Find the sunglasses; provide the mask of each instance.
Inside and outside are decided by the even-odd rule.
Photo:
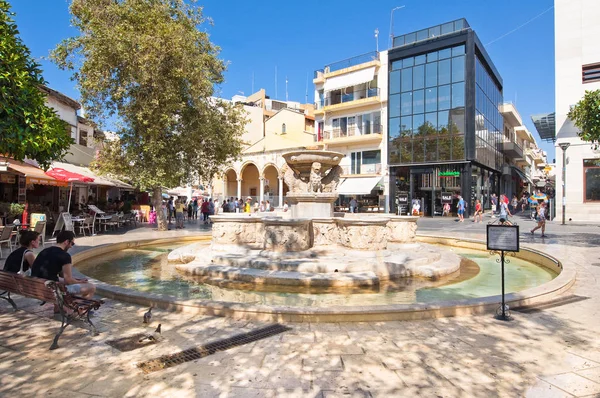
[[[71,239],[70,244],[71,246],[75,246],[75,242],[72,240]]]

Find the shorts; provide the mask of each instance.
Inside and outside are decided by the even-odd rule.
[[[464,214],[464,209],[459,209],[457,212],[457,214],[462,215]]]
[[[73,284],[69,285],[66,285],[66,289],[68,293],[76,295],[81,293],[81,285],[79,284]]]
[[[181,212],[177,212],[176,215],[176,219],[178,219],[179,221],[179,219],[183,220],[183,218],[184,214]]]

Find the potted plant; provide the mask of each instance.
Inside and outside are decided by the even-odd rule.
[[[12,218],[12,220],[19,219],[23,213],[24,209],[25,209],[25,205],[20,204],[16,203],[12,203],[9,205],[8,216],[10,218]],[[7,223],[13,222],[7,219]]]

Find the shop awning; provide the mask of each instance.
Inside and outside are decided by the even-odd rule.
[[[44,171],[40,168],[23,162],[20,162],[10,158],[0,157],[0,162],[7,162],[7,170],[26,177],[26,185],[33,184],[59,186],[67,186],[67,183],[56,179],[50,176],[46,175]]]
[[[124,182],[103,176],[96,175],[93,171],[86,167],[74,165],[69,163],[58,162],[54,162],[52,165],[53,168],[61,168],[70,172],[93,178],[93,185],[98,185],[111,187],[126,188],[132,188],[132,186]]]
[[[56,179],[66,182],[70,183],[77,182],[93,182],[94,178],[90,177],[80,174],[68,171],[64,169],[60,168],[52,168],[46,172],[46,174]]]
[[[512,168],[521,179],[522,180],[526,183],[533,184],[532,180],[521,170],[518,168],[514,166],[512,166]]]
[[[376,176],[378,177],[351,177],[347,178],[342,182],[338,188],[338,193],[341,195],[363,195],[370,194],[382,181],[382,177]]]
[[[375,66],[371,67],[341,75],[332,77],[327,79],[324,84],[324,91],[331,91],[344,88],[361,84],[372,81],[374,79],[375,71]]]

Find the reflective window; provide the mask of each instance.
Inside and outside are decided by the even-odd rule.
[[[445,110],[450,109],[451,100],[450,93],[450,85],[444,85],[446,86],[442,86],[438,87],[438,109],[441,110]]]
[[[413,90],[420,89],[424,88],[425,80],[425,70],[424,65],[421,65],[413,67]]]
[[[430,87],[437,86],[438,82],[437,78],[438,74],[438,67],[437,62],[433,62],[426,65],[426,87]]]
[[[499,88],[484,65],[478,57],[476,57],[476,76],[475,80],[476,84],[475,97],[476,118],[475,123],[476,147],[476,151],[475,155],[478,162],[493,168],[499,169],[503,161],[503,155],[498,149],[501,142],[505,139],[503,135],[503,119],[498,108],[502,101],[502,94]]]
[[[461,83],[456,83],[452,85],[452,108],[463,107],[465,106],[465,86],[464,82],[459,82]]]
[[[400,93],[400,71],[398,70],[390,73],[390,94]]]
[[[412,84],[412,68],[407,68],[409,69],[403,69],[401,72],[401,91],[403,92],[410,91],[413,89]]]
[[[429,88],[425,90],[425,111],[428,112],[437,111],[437,87],[432,87],[434,88]]]
[[[449,48],[401,60],[403,69],[399,73],[393,69],[390,74],[389,122],[390,126],[389,149],[389,163],[433,162],[457,160],[465,160],[465,77],[466,73],[465,58],[465,46],[461,45],[454,48]],[[479,98],[476,106],[478,114],[485,120],[486,111],[478,109],[492,107],[494,95],[484,100]],[[482,83],[481,93],[486,93],[482,86],[489,84],[481,68],[476,69],[477,78]]]
[[[400,116],[400,94],[396,94],[394,95],[390,95],[389,98],[389,105],[388,103],[390,116],[391,118]]]
[[[391,69],[394,70],[400,69],[402,66],[402,60],[396,60],[398,61],[393,61],[391,65]]]
[[[423,113],[424,111],[424,91],[422,90],[418,90],[413,92],[413,113]]]
[[[451,79],[451,62],[448,58],[448,60],[442,60],[438,62],[438,84],[442,85],[445,84],[449,84]]]
[[[439,55],[439,59],[443,59],[450,58],[451,56],[451,48],[447,48],[447,49],[440,50],[438,53]]]
[[[409,93],[403,93],[401,96],[401,113],[403,116],[412,114],[412,92],[407,92]]]
[[[452,82],[457,82],[464,81],[465,75],[465,55],[453,58],[452,59]]]

